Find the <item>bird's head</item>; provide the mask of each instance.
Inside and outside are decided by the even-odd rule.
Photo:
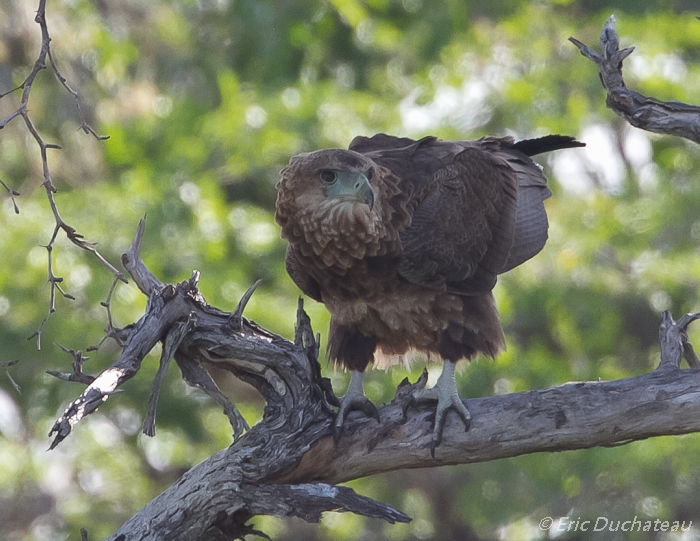
[[[299,210],[321,206],[327,207],[342,203],[351,203],[361,205],[368,211],[374,208],[376,194],[372,184],[376,166],[372,160],[354,151],[335,149],[328,149],[299,155],[292,157],[289,164],[282,172],[282,178],[278,185],[278,206],[287,193],[293,193]]]
[[[351,150],[329,149],[294,156],[282,173],[277,188],[278,192],[275,219],[282,229],[282,235],[298,253],[314,259],[319,267],[347,269],[364,257],[381,255],[400,249],[399,230],[411,219],[405,208],[407,199],[398,186],[399,179],[388,169],[381,166],[365,155]]]
[[[306,255],[314,254],[325,267],[334,266],[345,269],[361,258],[379,253],[387,231],[383,221],[384,216],[381,168],[366,156],[350,150],[330,149],[294,156],[281,174],[281,179],[277,186],[278,191],[276,221],[282,228],[282,236]]]

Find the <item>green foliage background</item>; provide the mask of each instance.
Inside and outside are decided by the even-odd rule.
[[[700,87],[700,14],[695,0],[326,0],[131,0],[126,2],[67,0],[47,5],[53,53],[68,82],[80,93],[88,123],[111,138],[103,144],[82,133],[74,101],[47,70],[40,74],[31,93],[30,113],[45,139],[63,146],[49,154],[60,213],[115,264],[129,245],[141,216],[148,214],[144,251],[145,264],[165,283],[186,280],[194,268],[202,271],[201,290],[211,304],[229,311],[254,280],[263,279],[245,315],[283,336],[291,337],[298,293],[283,269],[284,246],[273,220],[277,174],[293,153],[348,144],[353,136],[386,132],[399,135],[470,139],[489,134],[529,137],[550,133],[576,134],[589,148],[541,158],[555,196],[548,202],[550,241],[539,257],[500,279],[496,291],[509,348],[496,362],[473,362],[458,379],[463,398],[536,389],[576,380],[615,379],[648,372],[658,363],[657,331],[661,310],[699,311],[700,151],[694,143],[633,130],[607,109],[595,68],[566,40],[570,35],[594,46],[605,19],[614,11],[623,45],[638,47],[624,67],[628,86],[661,99],[696,102]],[[69,371],[71,359],[52,344],[80,350],[99,342],[106,322],[105,300],[112,276],[91,257],[60,239],[54,251],[54,267],[74,301],[61,298],[43,333],[41,350],[30,336],[49,310],[46,249],[54,223],[43,189],[39,151],[19,119],[0,132],[0,180],[20,192],[18,216],[5,192],[0,197],[0,361],[20,361],[0,374],[0,538],[14,541],[76,539],[84,526],[93,540],[103,538],[192,466],[231,443],[230,427],[214,403],[184,385],[173,368],[161,396],[155,439],[138,435],[158,354],[150,355],[139,374],[49,454],[48,428],[82,388],[46,376],[46,369]],[[361,493],[393,504],[414,517],[412,524],[391,526],[349,515],[327,514],[320,526],[264,517],[254,522],[276,539],[545,539],[550,534],[537,526],[544,517],[694,521],[690,535],[627,533],[625,539],[699,539],[700,437],[691,435],[633,443],[624,447],[527,456],[477,465],[387,474],[350,483]],[[40,41],[33,0],[0,0],[0,95],[22,83],[38,53]],[[132,284],[117,287],[113,307],[117,327],[133,323],[142,315],[146,300]],[[263,404],[255,392],[221,373],[215,376],[252,424],[260,418]],[[405,371],[368,375],[367,394],[376,403],[388,402]],[[109,341],[86,363],[86,371],[98,373],[118,357],[118,349]],[[322,306],[307,302],[316,329],[324,333],[329,320]],[[0,118],[17,108],[18,92],[0,98]],[[340,394],[349,377],[324,367]],[[558,539],[589,539],[593,535],[566,531]],[[609,531],[595,539],[614,539]]]

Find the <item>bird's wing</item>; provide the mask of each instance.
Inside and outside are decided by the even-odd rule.
[[[489,292],[495,284],[497,275],[505,263],[512,244],[517,202],[517,175],[504,159],[480,142],[468,143],[451,143],[429,138],[418,141],[393,138],[384,135],[354,140],[350,148],[364,153],[402,179],[401,187],[410,194],[410,203],[414,208],[411,224],[401,232],[402,253],[398,273],[411,282],[460,294],[471,295]],[[498,142],[491,145],[498,150]]]
[[[286,250],[285,263],[286,269],[293,282],[299,287],[304,294],[318,302],[323,302],[319,285],[317,281],[310,275],[306,271],[301,263],[296,256],[291,245],[288,245]]]
[[[495,284],[497,275],[506,261],[512,244],[517,202],[517,177],[504,162],[478,146],[469,146],[447,158],[442,155],[441,165],[427,182],[414,213],[411,225],[400,235],[404,250],[398,271],[409,281],[430,286],[444,287],[450,292],[467,295],[484,293],[491,290]]]
[[[540,167],[528,157],[531,156],[560,149],[581,147],[586,146],[572,137],[559,135],[549,135],[540,138],[523,140],[505,149],[503,154],[511,167],[516,173],[518,178],[518,200],[513,241],[508,257],[499,274],[515,268],[541,251],[548,237],[548,221],[543,202],[551,195]]]
[[[400,234],[403,250],[399,270],[402,276],[412,282],[465,295],[482,294],[493,288],[498,275],[519,265],[539,252],[546,242],[548,225],[543,203],[550,194],[540,168],[528,156],[537,144],[518,148],[511,138],[487,138],[472,142],[445,142],[431,137],[416,141],[381,134],[371,138],[356,138],[349,148],[366,154],[402,179],[402,189],[408,192],[414,209],[412,223]],[[571,146],[570,137],[551,142],[560,147]]]

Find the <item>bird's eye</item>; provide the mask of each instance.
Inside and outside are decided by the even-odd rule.
[[[328,184],[333,184],[337,179],[337,174],[335,171],[329,170],[325,170],[321,171],[319,176],[323,183]]]
[[[372,180],[373,176],[373,169],[371,168],[367,170],[366,177],[370,182]]]

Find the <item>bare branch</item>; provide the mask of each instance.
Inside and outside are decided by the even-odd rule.
[[[70,374],[57,372],[52,370],[46,372],[49,374],[61,380],[82,383],[88,385],[92,383],[95,379],[95,378],[84,373],[82,370],[83,365],[85,361],[89,360],[89,357],[84,356],[81,351],[75,351],[55,343],[55,346],[73,357],[73,364],[72,362],[73,372]]]
[[[160,365],[155,377],[153,386],[149,397],[148,406],[148,412],[144,420],[143,427],[143,433],[151,437],[155,435],[155,424],[157,404],[161,386],[169,364],[186,333],[192,330],[194,326],[194,322],[191,318],[184,322],[176,322],[169,331],[165,339],[160,360]]]
[[[182,372],[182,376],[188,385],[200,389],[212,398],[215,402],[221,406],[233,430],[233,439],[235,443],[242,434],[250,429],[248,424],[235,406],[220,390],[211,376],[204,367],[188,358],[183,357],[179,355],[175,357],[178,365]]]
[[[97,140],[102,141],[109,139],[109,136],[98,135],[86,122],[82,110],[80,103],[80,98],[77,92],[72,89],[68,84],[66,78],[62,76],[54,60],[50,47],[48,50],[48,56],[54,73],[61,84],[75,99],[76,105],[81,121],[81,128],[85,133],[93,135]]]
[[[0,129],[4,128],[8,123],[18,117],[22,117],[26,127],[39,147],[41,156],[43,173],[43,184],[56,224],[55,230],[47,247],[49,254],[49,269],[50,299],[48,313],[37,330],[30,338],[37,337],[37,348],[41,350],[41,334],[50,317],[55,311],[55,296],[57,288],[66,298],[73,298],[61,290],[59,283],[63,280],[53,274],[51,259],[51,251],[58,232],[62,230],[73,244],[82,249],[89,252],[119,280],[125,281],[123,275],[96,250],[94,243],[87,242],[82,235],[78,234],[75,229],[64,222],[60,215],[53,195],[58,191],[53,181],[48,162],[47,149],[61,149],[59,145],[45,142],[37,130],[28,113],[28,105],[32,86],[39,72],[46,68],[46,61],[48,57],[55,75],[67,91],[72,94],[76,101],[77,108],[81,121],[81,129],[86,133],[90,133],[99,140],[106,140],[107,136],[99,136],[86,123],[80,104],[79,96],[69,85],[58,69],[51,53],[50,44],[51,40],[47,26],[45,12],[46,0],[40,0],[35,21],[40,26],[42,38],[40,52],[31,71],[23,83],[18,87],[1,95],[0,98],[17,90],[22,89],[19,107],[0,123]],[[3,184],[12,196],[17,194]],[[19,211],[15,203],[15,212]]]
[[[236,330],[240,330],[241,326],[243,312],[247,304],[255,291],[260,284],[262,280],[257,280],[246,292],[240,300],[233,314],[232,314],[229,322],[232,328]]]
[[[39,327],[33,334],[28,337],[28,341],[37,336],[37,349],[41,350],[41,336],[43,329],[50,317],[55,311],[56,287],[64,278],[54,276],[53,270],[52,257],[53,243],[58,227],[54,231],[54,235],[50,244],[46,246],[48,254],[48,274],[49,272],[48,282],[50,285],[50,297],[49,310]]]
[[[180,317],[181,311],[173,308],[170,302],[174,296],[171,290],[176,289],[171,286],[153,294],[149,300],[146,314],[135,326],[126,343],[121,356],[112,366],[100,374],[74,402],[70,404],[62,416],[56,422],[48,435],[57,434],[49,449],[52,449],[69,434],[75,424],[86,415],[94,412],[109,396],[115,392],[118,386],[132,377],[138,372],[141,362],[145,356],[160,340]]]
[[[15,92],[18,90],[22,90],[24,87],[24,83],[22,83],[22,84],[6,92],[2,93],[0,93],[0,99],[1,99],[6,96]]]
[[[100,302],[101,306],[105,307],[107,312],[108,324],[105,330],[105,335],[96,346],[91,346],[87,348],[87,351],[97,351],[107,339],[112,338],[121,349],[124,345],[121,335],[121,331],[115,328],[111,311],[111,299],[116,287],[120,280],[119,278],[115,278],[113,281],[107,296],[106,301]]]
[[[19,214],[19,209],[15,199],[16,196],[20,196],[20,193],[10,188],[1,180],[0,179],[0,184],[6,189],[9,194],[13,204],[14,210],[16,214]]]
[[[21,388],[16,382],[12,376],[8,368],[18,363],[19,359],[18,360],[6,362],[0,361],[0,366],[4,367],[6,368],[5,372],[13,387],[19,395],[21,392]]]
[[[661,343],[662,349],[666,354],[662,356],[662,360],[656,370],[679,369],[681,360],[685,358],[691,368],[698,368],[700,365],[692,347],[688,340],[687,329],[688,325],[694,321],[700,318],[700,313],[690,314],[685,314],[676,323],[669,311],[664,311],[662,315],[662,321],[659,332],[659,338]]]
[[[140,220],[137,232],[131,246],[130,250],[123,254],[121,258],[122,263],[127,270],[142,293],[148,296],[154,291],[163,288],[163,284],[150,272],[143,263],[140,257],[144,232],[145,232],[146,216]]]
[[[16,110],[7,117],[1,122],[0,123],[0,129],[2,129],[6,127],[13,119],[19,117],[17,116],[21,116],[21,110],[19,109],[17,110]]]
[[[622,62],[634,51],[634,47],[619,50],[619,39],[615,29],[616,18],[612,15],[605,25],[600,38],[601,47],[603,54],[599,54],[572,37],[568,39],[579,48],[581,54],[597,64],[601,81],[607,92],[606,105],[632,125],[648,131],[678,136],[700,143],[700,107],[677,102],[664,102],[627,89],[622,78]]]

